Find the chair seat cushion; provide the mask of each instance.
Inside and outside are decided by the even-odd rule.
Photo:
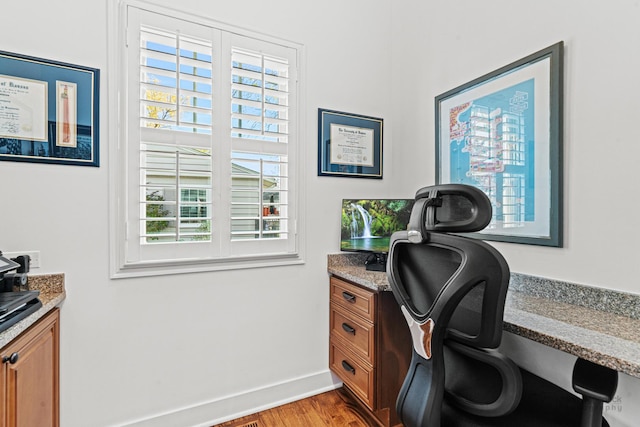
[[[577,396],[525,370],[521,370],[523,383],[523,394],[520,404],[515,411],[508,415],[494,418],[486,418],[468,414],[456,408],[444,401],[442,409],[442,427],[540,427],[580,427],[580,422],[582,410],[582,400]],[[608,423],[603,419],[602,427],[609,427]]]

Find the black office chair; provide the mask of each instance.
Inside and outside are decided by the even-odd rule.
[[[490,201],[484,193],[475,187],[455,183],[422,188],[418,191],[407,231],[393,233],[388,258],[387,273],[392,291],[408,323],[413,341],[413,354],[410,367],[398,397],[396,409],[405,427],[476,427],[481,426],[536,427],[571,426],[592,427],[609,426],[602,416],[602,405],[613,398],[617,385],[617,372],[580,359],[576,363],[573,376],[574,390],[583,395],[582,399],[520,368],[497,349],[501,341],[504,305],[509,283],[509,267],[499,252],[485,242],[455,234],[482,230],[489,224],[492,214]]]

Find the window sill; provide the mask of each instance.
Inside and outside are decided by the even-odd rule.
[[[141,277],[161,276],[178,274],[247,269],[273,267],[296,265],[301,265],[305,263],[304,259],[298,254],[282,256],[239,258],[212,260],[200,260],[153,262],[144,262],[127,264],[119,267],[116,271],[112,272],[111,279],[117,279]]]

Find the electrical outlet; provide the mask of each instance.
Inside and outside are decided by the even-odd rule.
[[[39,268],[40,266],[40,251],[20,251],[18,252],[3,252],[2,255],[7,258],[15,258],[22,255],[30,255],[30,269]]]

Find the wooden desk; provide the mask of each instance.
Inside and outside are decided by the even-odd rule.
[[[504,330],[635,377],[640,378],[640,296],[519,274],[512,273],[504,314]],[[328,259],[328,273],[378,291],[390,291],[386,273],[366,271],[362,254],[329,254]]]
[[[24,319],[4,331],[0,332],[0,348],[4,347],[20,334],[25,331],[39,319],[43,317],[53,309],[61,305],[66,297],[66,293],[64,285],[64,274],[59,274],[37,275],[29,276],[29,290],[40,290],[39,298],[43,305],[41,308]]]
[[[17,323],[0,333],[0,357],[3,361],[0,365],[0,427],[11,427],[21,425],[59,427],[59,333],[60,329],[58,305],[65,299],[64,275],[54,275],[30,276],[28,288],[39,290],[42,307]]]

